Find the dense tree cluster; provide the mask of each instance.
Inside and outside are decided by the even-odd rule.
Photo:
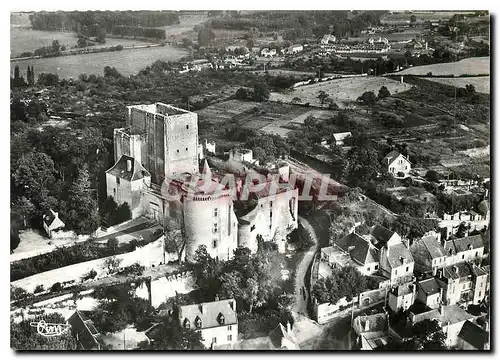
[[[336,268],[332,270],[332,274],[326,278],[320,278],[314,285],[312,290],[313,294],[319,303],[323,303],[328,302],[332,304],[336,304],[340,300],[345,297],[347,301],[351,301],[354,297],[367,290],[378,288],[378,283],[373,278],[363,275],[352,266],[347,266],[340,268]]]
[[[382,346],[376,348],[376,350],[387,351],[417,351],[421,350],[425,351],[448,350],[445,344],[446,336],[443,331],[437,320],[432,320],[426,319],[408,327],[410,336],[406,338],[402,341],[398,340],[393,340]]]
[[[113,29],[120,26],[151,28],[160,27],[179,23],[179,15],[174,11],[77,11],[67,12],[59,11],[57,12],[37,12],[30,15],[30,19],[33,29],[38,30],[53,30],[57,31],[66,30],[71,30],[83,35],[99,37],[101,29],[104,29],[106,33],[112,33]]]

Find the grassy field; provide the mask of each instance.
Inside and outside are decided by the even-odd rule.
[[[320,101],[317,97],[320,91],[324,90],[337,105],[341,106],[341,102],[350,102],[355,100],[366,91],[373,91],[376,95],[382,86],[386,86],[392,94],[408,90],[411,86],[407,84],[402,84],[396,81],[380,77],[361,77],[357,78],[346,78],[328,81],[302,86],[295,89],[291,92],[286,94],[278,93],[271,93],[270,101],[282,101],[285,103],[291,103],[292,99],[296,97],[300,98],[299,104],[307,103],[320,105]]]
[[[490,93],[490,76],[483,76],[479,77],[475,77],[453,78],[426,78],[426,80],[448,85],[455,86],[459,88],[464,87],[469,84],[474,85],[476,91],[481,93],[488,94]]]
[[[459,76],[464,74],[471,75],[477,75],[490,74],[490,57],[477,57],[473,58],[467,58],[457,62],[447,63],[440,63],[436,64],[419,66],[406,69],[397,73],[400,75],[427,75],[430,71],[434,75],[450,75]]]
[[[138,73],[138,71],[144,68],[158,60],[171,61],[175,61],[187,55],[187,51],[167,45],[162,47],[127,50],[116,52],[108,52],[40,59],[34,59],[22,61],[11,62],[11,75],[13,72],[15,65],[19,65],[21,74],[25,74],[28,65],[34,67],[35,74],[46,73],[55,73],[61,78],[77,78],[79,74],[84,73],[89,74],[102,74],[105,66],[115,67],[121,74],[126,76]]]
[[[11,57],[15,57],[24,52],[32,52],[36,49],[45,46],[50,46],[53,40],[58,40],[60,45],[69,49],[76,45],[78,38],[75,33],[68,32],[42,31],[27,29],[21,29],[11,28],[10,39],[10,45]],[[150,43],[138,40],[123,39],[115,38],[106,38],[106,43],[88,47],[89,49],[96,48],[100,48],[121,45],[125,47],[150,44]]]
[[[398,21],[410,21],[411,16],[415,15],[417,22],[426,21],[437,21],[441,19],[449,19],[455,14],[473,14],[473,11],[444,11],[422,12],[415,11],[411,13],[400,13],[388,14],[381,17],[381,23],[384,24],[385,22]]]

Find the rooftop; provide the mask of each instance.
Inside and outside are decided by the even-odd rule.
[[[375,241],[374,240],[374,245],[378,247],[379,244],[382,245],[386,244],[391,238],[391,237],[396,233],[384,227],[379,225],[375,225],[372,229],[370,234]]]
[[[450,325],[458,323],[462,321],[474,319],[474,316],[468,313],[464,310],[458,305],[451,305],[449,306],[443,306],[442,310],[442,314],[440,320],[443,325]]]
[[[139,180],[145,177],[151,177],[150,173],[136,160],[134,158],[127,155],[122,155],[112,168],[111,168],[105,172],[112,175],[124,180],[131,181]]]
[[[150,113],[163,115],[168,116],[178,115],[190,113],[189,111],[158,102],[153,104],[144,104],[128,106],[129,109],[136,109]]]
[[[371,245],[370,242],[355,233],[352,233],[344,237],[335,241],[334,244],[336,245],[344,251],[350,254],[351,258],[361,264],[365,264],[377,262],[379,261],[379,255],[378,250]]]
[[[467,320],[464,324],[458,336],[459,337],[479,350],[484,350],[486,346],[489,342],[489,333],[480,327],[472,323],[471,321]]]
[[[446,256],[446,254],[445,250],[441,244],[436,237],[432,236],[428,236],[426,237],[425,237],[420,240],[425,246],[432,260],[433,259],[438,258]]]
[[[407,295],[413,293],[414,287],[416,285],[414,285],[410,283],[405,283],[407,284],[403,284],[397,287],[392,290],[393,295],[397,296],[398,297]]]
[[[205,303],[180,306],[179,311],[179,319],[183,325],[187,319],[193,328],[195,328],[197,320],[201,320],[201,329],[216,327],[223,325],[229,325],[238,323],[236,312],[235,310],[236,306],[235,300],[232,299],[228,300],[223,300]],[[221,325],[220,317],[222,316],[224,320]]]
[[[389,264],[392,268],[396,268],[401,266],[406,263],[410,263],[414,262],[412,255],[408,249],[403,243],[400,243],[395,245],[389,246],[387,252],[387,259]]]
[[[440,292],[441,287],[439,285],[436,279],[434,278],[431,278],[418,282],[417,286],[427,295],[432,295]]]

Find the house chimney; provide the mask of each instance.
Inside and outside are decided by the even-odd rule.
[[[402,79],[405,77],[401,76],[400,77],[401,84],[404,84],[404,80]]]
[[[443,291],[444,293],[443,288],[440,288],[440,292],[439,301],[441,303],[443,299]]]
[[[232,300],[231,299],[228,303],[230,307],[233,311],[235,310],[234,307],[234,301]]]
[[[370,328],[369,325],[369,319],[366,319],[364,329],[365,332],[368,332]]]
[[[401,264],[405,264],[406,260],[403,256],[400,256],[400,258]]]
[[[129,173],[132,169],[132,163],[130,159],[127,159],[127,170]]]
[[[289,333],[290,335],[291,331],[291,325],[289,321],[287,321],[286,327],[287,333]]]

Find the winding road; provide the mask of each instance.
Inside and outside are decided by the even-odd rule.
[[[315,245],[310,248],[305,254],[302,260],[299,264],[296,271],[295,280],[295,300],[293,308],[294,312],[307,316],[307,295],[305,299],[301,292],[301,288],[305,287],[305,276],[308,268],[310,264],[313,259],[318,247],[318,240],[314,229],[308,221],[304,217],[299,216],[300,222],[305,229],[311,234],[311,239],[314,241]]]

